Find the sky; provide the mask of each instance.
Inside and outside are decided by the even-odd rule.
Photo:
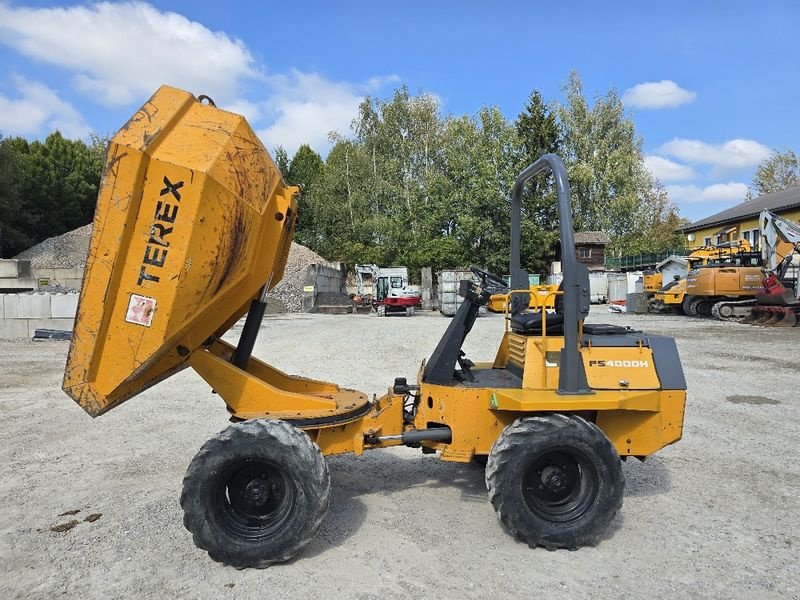
[[[497,105],[510,120],[516,118],[533,89],[539,89],[546,100],[559,100],[570,71],[577,69],[589,98],[605,94],[612,87],[618,91],[643,140],[647,166],[664,185],[683,216],[695,221],[743,200],[756,166],[774,150],[800,149],[800,2],[776,0],[760,3],[750,1],[590,2],[366,1],[358,2],[177,1],[80,3],[0,0],[0,135],[42,139],[56,128],[69,137],[86,137],[90,131],[114,133],[162,83],[212,97],[218,106],[244,114],[270,151],[282,144],[291,155],[304,142],[325,156],[331,130],[346,134],[363,96],[389,97],[396,87],[405,83],[413,93],[428,92],[440,99],[444,114],[474,114],[483,105]]]

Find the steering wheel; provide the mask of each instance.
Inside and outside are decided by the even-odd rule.
[[[509,290],[509,287],[501,277],[497,275],[473,266],[469,269],[474,275],[480,279],[482,288],[486,289],[501,288],[505,290]]]

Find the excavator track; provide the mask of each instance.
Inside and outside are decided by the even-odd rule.
[[[740,321],[746,319],[751,315],[752,307],[756,305],[755,299],[739,300],[741,301],[730,300],[720,301],[714,304],[711,309],[711,315],[716,319],[724,321]]]

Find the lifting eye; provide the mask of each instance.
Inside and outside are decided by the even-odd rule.
[[[432,409],[433,407],[433,399],[430,395],[427,399],[428,408]]]

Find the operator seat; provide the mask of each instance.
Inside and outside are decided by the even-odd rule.
[[[537,312],[519,313],[511,317],[510,322],[511,330],[516,333],[529,335],[542,333],[542,326],[543,316],[541,312]],[[546,333],[562,335],[563,331],[564,318],[563,314],[553,313],[549,313],[546,319]]]

